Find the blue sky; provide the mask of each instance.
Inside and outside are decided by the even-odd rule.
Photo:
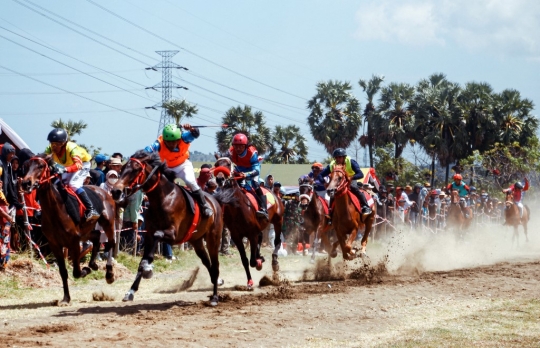
[[[200,115],[188,121],[193,124],[218,124],[229,107],[247,104],[265,114],[268,126],[295,124],[308,140],[310,160],[321,160],[328,155],[311,137],[307,123],[306,102],[314,95],[316,82],[332,79],[350,81],[364,108],[365,97],[357,82],[374,74],[385,75],[385,82],[404,82],[413,84],[435,72],[445,73],[449,80],[463,84],[470,81],[489,82],[496,91],[514,87],[537,105],[540,101],[540,2],[532,0],[486,0],[316,1],[243,1],[107,0],[3,0],[0,9],[0,115],[37,153],[45,148],[50,123],[57,118],[85,121],[89,126],[77,140],[83,144],[101,146],[106,153],[121,152],[126,156],[151,143],[156,137],[160,112],[143,108],[160,102],[162,93],[144,89],[160,82],[162,73],[144,70],[160,61],[157,50],[179,50],[172,61],[190,69],[173,71],[174,81],[190,90],[174,90],[173,95],[198,105]],[[215,129],[206,128],[190,149],[206,153],[215,151]],[[112,15],[120,16],[144,29],[138,28]],[[23,73],[35,80],[20,76],[13,72]],[[42,44],[62,53],[51,51]]]

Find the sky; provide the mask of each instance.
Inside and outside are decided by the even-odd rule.
[[[145,89],[160,83],[163,72],[144,69],[160,63],[161,58],[155,51],[177,50],[171,61],[190,70],[172,69],[173,82],[188,89],[173,89],[173,97],[198,105],[199,115],[184,121],[196,125],[219,125],[224,114],[230,107],[247,105],[264,113],[268,127],[297,125],[308,141],[310,160],[322,160],[328,156],[323,147],[315,142],[309,131],[307,101],[315,95],[317,83],[331,79],[350,82],[363,110],[367,99],[358,84],[359,79],[369,79],[373,74],[384,75],[385,83],[398,82],[414,84],[434,73],[443,72],[450,81],[462,84],[473,81],[489,83],[497,93],[511,87],[538,105],[540,101],[540,2],[535,0],[399,0],[353,1],[331,0],[260,1],[92,0],[3,0],[0,9],[0,115],[26,142],[35,153],[45,148],[51,122],[57,119],[83,121],[89,125],[76,140],[81,143],[101,148],[104,153],[122,152],[126,157],[156,140],[161,111],[146,108],[161,103],[161,90]],[[218,128],[201,128],[201,137],[193,142],[189,149],[212,154],[216,149],[215,134]],[[532,113],[538,115],[538,106]]]

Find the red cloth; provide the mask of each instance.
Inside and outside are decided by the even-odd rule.
[[[24,197],[27,208],[34,208],[32,209],[27,209],[28,218],[29,217],[33,217],[36,209],[40,211],[41,207],[39,203],[38,203],[36,199],[36,194],[37,192],[38,191],[34,190],[30,193],[24,193]],[[24,214],[23,213],[22,209],[18,209],[16,213],[17,216],[21,216]]]

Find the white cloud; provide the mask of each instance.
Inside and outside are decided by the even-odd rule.
[[[521,55],[536,61],[540,56],[540,0],[404,0],[400,1],[388,0],[372,0],[363,4],[356,13],[356,20],[359,26],[354,36],[360,40],[375,40],[421,46],[430,45],[443,45],[453,43],[473,51],[486,52],[507,55]]]

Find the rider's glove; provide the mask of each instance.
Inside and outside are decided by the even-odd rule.
[[[65,167],[61,165],[56,163],[54,166],[55,170],[56,173],[62,175],[60,174],[64,174],[66,171]]]

